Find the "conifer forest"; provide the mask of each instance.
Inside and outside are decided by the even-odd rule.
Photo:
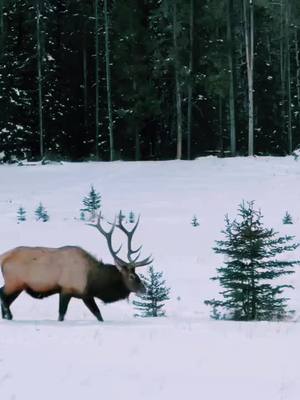
[[[12,162],[25,159],[36,160],[47,158],[67,160],[143,160],[190,159],[203,155],[216,154],[220,156],[251,155],[290,155],[300,142],[300,0],[48,0],[0,0],[0,162]]]

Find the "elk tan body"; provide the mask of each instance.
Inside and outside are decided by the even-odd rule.
[[[5,282],[5,294],[10,295],[17,291],[30,290],[37,293],[58,292],[62,291],[79,297],[83,296],[87,285],[87,277],[93,265],[91,256],[81,248],[73,246],[68,246],[59,248],[33,247],[19,247],[5,253],[0,258],[0,262],[2,266],[2,271]]]
[[[95,258],[83,249],[76,246],[67,246],[58,248],[38,247],[18,247],[0,255],[0,263],[4,280],[4,285],[0,290],[2,317],[6,319],[12,319],[12,315],[9,307],[22,291],[25,291],[34,298],[43,298],[59,292],[59,321],[64,320],[68,305],[72,297],[81,298],[85,304],[98,320],[102,321],[102,315],[93,297],[100,298],[105,304],[127,298],[131,292],[144,293],[146,289],[135,271],[136,267],[147,265],[152,262],[149,257],[141,261],[137,261],[139,255],[133,260],[130,256],[140,250],[132,250],[131,241],[139,220],[130,232],[123,226],[120,213],[118,226],[114,223],[109,232],[104,231],[100,223],[101,214],[99,215],[98,222],[95,226],[106,238],[109,249],[115,261],[115,265],[105,264]],[[120,250],[114,251],[112,247],[112,234],[116,225],[128,238],[128,263],[116,256]]]

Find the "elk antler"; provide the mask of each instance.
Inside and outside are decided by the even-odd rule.
[[[132,239],[135,232],[138,226],[140,220],[140,216],[139,216],[137,221],[132,230],[131,231],[127,230],[123,224],[122,219],[122,213],[120,210],[118,218],[118,223],[116,226],[127,236],[128,242],[128,246],[127,257],[129,261],[129,262],[134,268],[136,267],[145,266],[151,264],[153,261],[151,257],[151,255],[148,257],[140,261],[137,261],[140,256],[142,245],[137,249],[135,250],[132,249]],[[138,253],[136,257],[132,259],[132,255]]]
[[[109,250],[115,261],[118,266],[127,266],[127,263],[125,262],[116,255],[121,251],[122,244],[117,251],[113,251],[112,240],[112,234],[116,225],[114,220],[114,222],[109,232],[105,231],[101,225],[101,219],[103,218],[100,211],[96,224],[90,224],[95,227],[99,230],[99,231],[106,239],[108,246]]]
[[[116,224],[116,217],[113,223],[110,223],[112,226],[108,232],[104,230],[101,224],[102,215],[99,213],[98,219],[96,224],[90,224],[95,227],[96,227],[101,234],[105,237],[108,245],[109,250],[114,259],[115,263],[120,267],[134,268],[148,265],[154,262],[150,256],[141,261],[137,261],[139,257],[142,246],[141,246],[136,250],[132,250],[132,239],[135,232],[139,223],[139,217],[137,222],[131,231],[128,231],[124,226],[122,222],[122,214],[120,210],[118,217],[118,224]],[[127,257],[129,262],[127,262],[118,257],[118,253],[121,251],[122,244],[117,251],[114,250],[112,244],[112,235],[115,227],[119,228],[127,236],[128,242],[128,248]],[[138,253],[136,257],[132,259],[132,255]]]

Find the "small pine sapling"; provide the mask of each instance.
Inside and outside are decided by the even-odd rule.
[[[21,206],[21,208],[20,206],[17,212],[17,219],[18,223],[26,221],[26,213],[25,209]]]
[[[287,212],[286,212],[283,218],[282,223],[285,224],[293,224],[293,221],[291,215]]]
[[[47,222],[49,220],[49,216],[47,211],[44,206],[43,206],[41,202],[35,211],[36,220],[38,221],[41,220],[43,222]]]
[[[130,211],[128,220],[130,224],[131,224],[135,223],[135,213],[134,215],[133,211]]]
[[[163,308],[165,304],[165,301],[169,300],[169,295],[170,289],[166,287],[162,272],[155,272],[153,266],[148,267],[148,276],[141,275],[142,280],[143,280],[147,290],[147,292],[139,297],[142,300],[134,300],[133,304],[138,312],[134,316],[141,317],[158,317],[165,316],[165,312]]]
[[[84,211],[81,210],[80,215],[80,219],[81,221],[85,221],[85,215]]]
[[[195,214],[192,219],[192,222],[191,223],[193,227],[196,227],[200,225],[196,216]]]
[[[84,196],[83,202],[84,208],[79,211],[89,213],[89,220],[93,221],[96,217],[96,211],[100,209],[101,205],[101,196],[94,188],[92,184],[91,187],[89,194],[85,197]]]
[[[213,299],[204,302],[212,307],[212,317],[217,319],[248,320],[281,320],[289,317],[294,313],[287,310],[287,298],[282,296],[284,289],[294,287],[286,284],[278,283],[277,278],[294,273],[294,265],[299,264],[299,261],[285,260],[281,257],[276,260],[276,255],[281,255],[286,252],[295,250],[300,243],[290,243],[295,237],[287,236],[279,237],[277,232],[272,229],[264,228],[262,221],[263,216],[260,211],[255,210],[253,201],[246,204],[242,203],[239,207],[239,218],[231,222],[226,215],[225,224],[225,230],[221,232],[225,235],[225,239],[217,241],[214,249],[216,253],[225,255],[225,260],[223,266],[217,269],[218,275],[211,279],[219,281],[220,286],[225,289],[219,293],[224,298],[219,300]]]

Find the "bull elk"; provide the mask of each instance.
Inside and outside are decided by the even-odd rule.
[[[97,224],[92,224],[106,239],[109,250],[114,260],[114,265],[103,263],[81,248],[76,246],[68,246],[57,248],[35,247],[17,247],[1,255],[0,262],[4,279],[4,285],[0,290],[2,318],[11,320],[13,316],[10,310],[10,305],[23,290],[33,297],[39,299],[59,293],[59,321],[63,321],[70,301],[72,297],[80,298],[91,312],[99,321],[104,321],[94,298],[98,298],[106,304],[127,298],[132,291],[140,295],[146,291],[145,286],[135,272],[135,268],[148,265],[152,262],[151,256],[139,261],[141,247],[135,250],[132,247],[132,239],[139,223],[139,218],[131,231],[127,230],[123,224],[121,211],[117,220],[112,224],[110,231],[105,231],[101,225],[102,217],[99,213]],[[119,228],[127,236],[127,255],[128,261],[124,261],[118,255],[122,246],[115,252],[112,243],[112,237],[115,227]]]

